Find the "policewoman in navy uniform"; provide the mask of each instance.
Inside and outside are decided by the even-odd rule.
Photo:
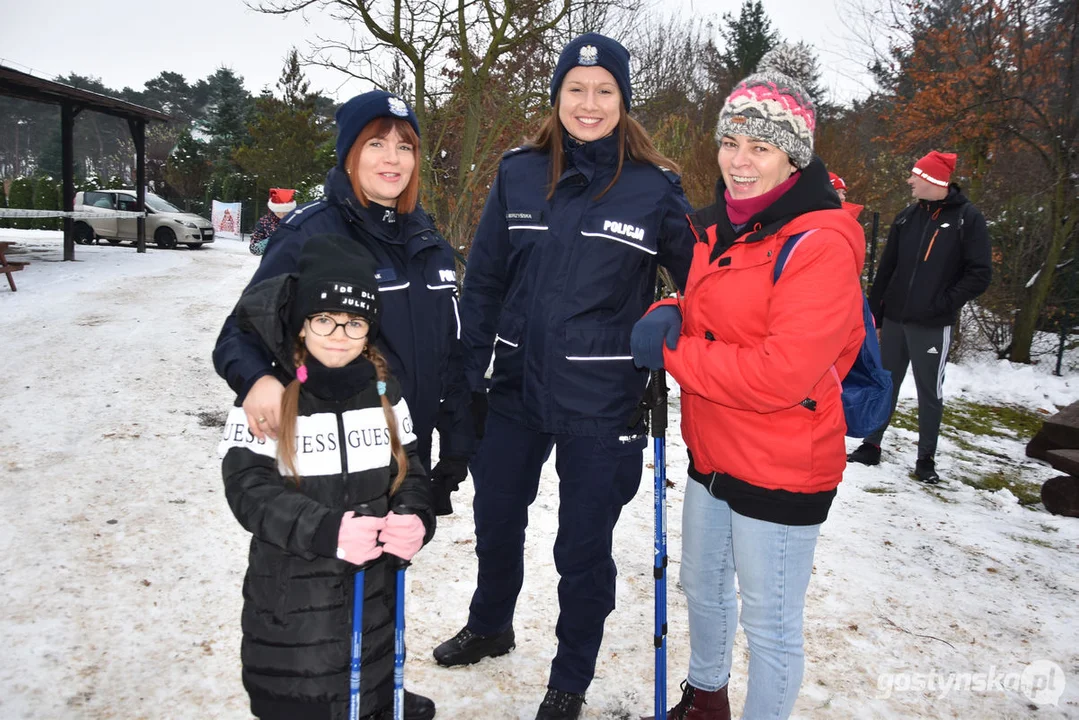
[[[420,144],[418,120],[410,107],[401,99],[384,91],[373,91],[352,98],[336,112],[338,165],[327,173],[324,198],[298,207],[282,220],[269,242],[261,263],[248,287],[266,279],[297,271],[300,254],[309,238],[322,234],[343,235],[363,246],[374,258],[384,321],[376,344],[389,363],[412,413],[420,460],[448,505],[448,492],[467,475],[467,461],[475,444],[467,386],[464,382],[453,253],[419,204]],[[234,312],[226,319],[213,354],[215,368],[241,399],[251,432],[276,439],[281,396],[289,377],[273,363],[271,351],[254,335],[239,330]],[[429,719],[435,715],[434,702],[406,691],[405,717],[411,720]],[[440,462],[431,470],[432,430],[439,429]]]
[[[652,302],[658,265],[668,267],[680,289],[684,287],[694,243],[686,215],[690,210],[671,162],[660,154],[641,125],[630,117],[629,52],[616,41],[598,34],[586,34],[570,42],[562,52],[551,81],[552,112],[532,142],[503,156],[468,258],[461,308],[467,381],[473,393],[486,391],[484,376],[494,352],[483,438],[471,465],[479,570],[466,627],[433,652],[438,663],[451,667],[506,653],[514,647],[513,613],[523,578],[523,549],[529,506],[536,497],[541,466],[554,444],[560,496],[559,527],[553,552],[559,581],[558,648],[537,718],[577,718],[593,675],[606,618],[615,606],[615,566],[611,551],[613,529],[621,510],[639,489],[646,438],[643,425],[628,426],[646,387],[647,373],[636,369],[630,354],[630,330]],[[482,409],[482,393],[472,405]]]

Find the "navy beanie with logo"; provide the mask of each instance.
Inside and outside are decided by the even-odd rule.
[[[551,81],[551,104],[554,105],[565,75],[573,68],[579,66],[599,66],[611,73],[618,85],[626,111],[631,108],[630,55],[627,49],[615,40],[597,33],[587,33],[576,38],[566,45],[560,56]]]
[[[370,324],[369,342],[375,340],[380,309],[380,298],[373,257],[354,241],[346,237],[329,234],[319,234],[311,237],[304,245],[299,255],[296,290],[289,318],[289,331],[295,337],[302,327],[305,319],[320,312],[345,312],[359,316]]]
[[[402,99],[391,93],[380,90],[375,90],[351,98],[336,111],[335,118],[337,129],[336,150],[338,167],[343,168],[349,151],[356,139],[367,125],[377,118],[386,117],[408,121],[419,138],[420,130],[417,118],[411,107]]]

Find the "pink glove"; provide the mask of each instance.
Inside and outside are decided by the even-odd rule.
[[[383,544],[383,551],[408,562],[421,549],[425,532],[425,528],[421,519],[416,514],[400,514],[392,512],[385,517],[385,525],[378,538]]]
[[[386,517],[361,516],[357,517],[352,511],[347,511],[342,518],[338,538],[337,557],[355,565],[361,565],[377,558],[383,553],[383,548],[378,545],[378,534],[386,525]]]

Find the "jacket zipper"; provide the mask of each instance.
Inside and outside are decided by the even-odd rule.
[[[939,233],[939,226],[934,232],[930,240],[929,245],[923,258],[923,262],[927,261],[933,247],[936,238]]]

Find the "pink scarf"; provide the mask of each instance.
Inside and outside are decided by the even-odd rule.
[[[740,199],[733,198],[727,189],[724,193],[724,198],[726,202],[726,211],[731,224],[736,227],[743,225],[760,212],[767,208],[794,185],[800,176],[800,171],[794,173],[784,182],[772,189],[760,195],[748,198]]]

